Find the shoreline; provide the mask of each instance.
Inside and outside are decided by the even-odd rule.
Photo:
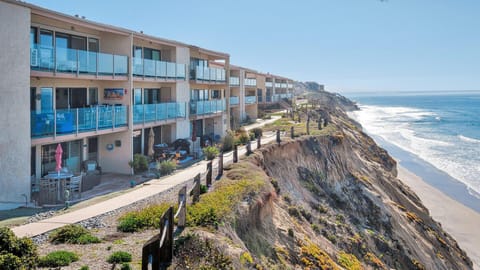
[[[434,220],[441,223],[443,229],[455,239],[461,248],[465,251],[472,261],[475,269],[480,270],[480,250],[477,243],[480,243],[480,233],[477,232],[480,227],[480,214],[459,202],[451,198],[433,186],[424,181],[425,180],[416,175],[399,164],[397,165],[398,173],[397,178],[414,191],[428,209],[430,214]]]

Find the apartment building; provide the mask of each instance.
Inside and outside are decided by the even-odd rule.
[[[0,140],[0,208],[9,208],[30,201],[31,179],[40,178],[55,169],[55,147],[60,143],[63,149],[63,164],[75,173],[80,173],[84,160],[97,160],[104,172],[131,174],[129,163],[135,153],[146,153],[148,132],[153,129],[155,136],[155,144],[170,143],[179,138],[192,139],[192,135],[199,137],[199,142],[205,135],[214,140],[220,138],[228,128],[227,95],[229,55],[170,40],[149,36],[142,33],[89,21],[75,16],[70,16],[21,2],[6,0],[0,0],[0,32],[4,37],[0,42],[4,52],[0,58],[3,69],[0,77],[2,97],[0,103],[2,133]],[[209,67],[215,62],[223,63],[222,69]]]
[[[219,141],[230,127],[236,127],[248,118],[253,119],[257,117],[259,103],[276,102],[283,98],[292,98],[291,80],[245,68],[230,65],[230,56],[226,54],[171,40],[164,39],[122,28],[89,21],[80,17],[67,15],[22,2],[11,0],[0,0],[0,33],[4,38],[0,39],[0,45],[3,50],[0,63],[3,69],[0,73],[0,125],[2,129],[0,143],[0,209],[12,208],[30,201],[32,180],[39,179],[55,169],[55,152],[57,145],[61,143],[63,166],[77,174],[81,172],[85,161],[96,160],[104,172],[131,174],[132,170],[128,164],[135,153],[147,154],[147,143],[151,129],[154,134],[154,144],[167,144],[179,139],[189,139],[193,149],[199,150],[205,141]]]

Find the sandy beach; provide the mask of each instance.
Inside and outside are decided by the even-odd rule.
[[[434,187],[428,184],[421,178],[399,165],[398,168],[398,177],[407,185],[419,196],[423,203],[429,210],[432,217],[437,221],[441,223],[443,228],[456,239],[460,247],[465,250],[472,261],[476,270],[480,270],[480,214],[477,212],[467,207],[446,195]]]

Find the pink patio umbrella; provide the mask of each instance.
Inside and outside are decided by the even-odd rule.
[[[55,154],[56,165],[55,169],[59,174],[62,167],[62,156],[63,150],[61,146],[61,144],[58,144],[56,149]]]

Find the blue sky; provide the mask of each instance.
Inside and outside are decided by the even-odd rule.
[[[138,0],[134,1],[62,0],[26,0],[30,3],[72,15],[78,14],[91,20],[123,27],[160,37],[172,39],[231,54],[231,63],[304,81],[317,81],[326,85],[328,89],[343,92],[372,90],[377,91],[480,90],[480,0],[390,0],[383,2],[376,0],[244,0],[240,1],[226,0]]]

